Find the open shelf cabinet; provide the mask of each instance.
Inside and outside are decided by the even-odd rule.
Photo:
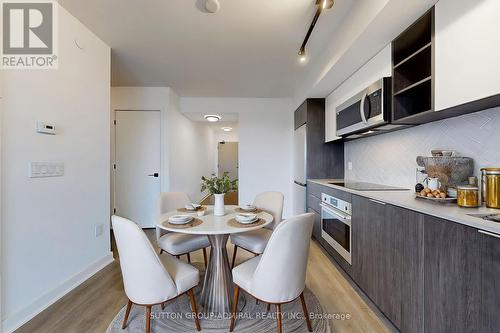
[[[405,124],[405,118],[410,118],[421,113],[433,111],[434,90],[434,7],[424,15],[395,39],[392,44],[393,76],[393,123]]]

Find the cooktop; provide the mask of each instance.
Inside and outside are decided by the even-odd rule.
[[[500,214],[467,214],[470,216],[480,218],[487,221],[500,223]]]
[[[344,182],[331,182],[328,184],[339,186],[358,191],[408,191],[409,189],[402,188],[389,186],[385,185],[377,184],[366,182],[356,182],[346,181]]]

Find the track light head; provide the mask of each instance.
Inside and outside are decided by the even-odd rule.
[[[332,8],[334,4],[334,0],[317,0],[315,4],[321,6],[321,9],[330,9]]]
[[[298,54],[299,56],[299,60],[300,62],[304,62],[308,59],[307,58],[305,51],[305,48],[301,48]]]

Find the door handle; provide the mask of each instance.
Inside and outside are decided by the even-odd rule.
[[[150,174],[147,176],[152,177],[158,178],[159,177],[159,173],[152,173],[154,174]]]
[[[363,122],[365,125],[367,122],[367,120],[365,115],[365,111],[364,104],[367,97],[367,93],[366,90],[363,94],[363,95],[360,102],[360,115]]]
[[[373,199],[369,199],[369,201],[370,201],[377,204],[382,205],[386,205],[386,203],[384,202]]]
[[[482,230],[478,230],[478,232],[492,237],[499,238],[500,240],[500,235],[498,234],[493,233]]]

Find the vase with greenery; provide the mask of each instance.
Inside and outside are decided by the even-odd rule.
[[[208,191],[208,193],[213,194],[215,199],[214,210],[214,216],[221,216],[225,215],[224,202],[224,198],[225,194],[231,191],[236,191],[238,188],[237,179],[231,180],[228,172],[224,172],[222,176],[219,177],[213,174],[208,178],[204,176],[201,177],[202,182],[201,187],[202,192]]]

